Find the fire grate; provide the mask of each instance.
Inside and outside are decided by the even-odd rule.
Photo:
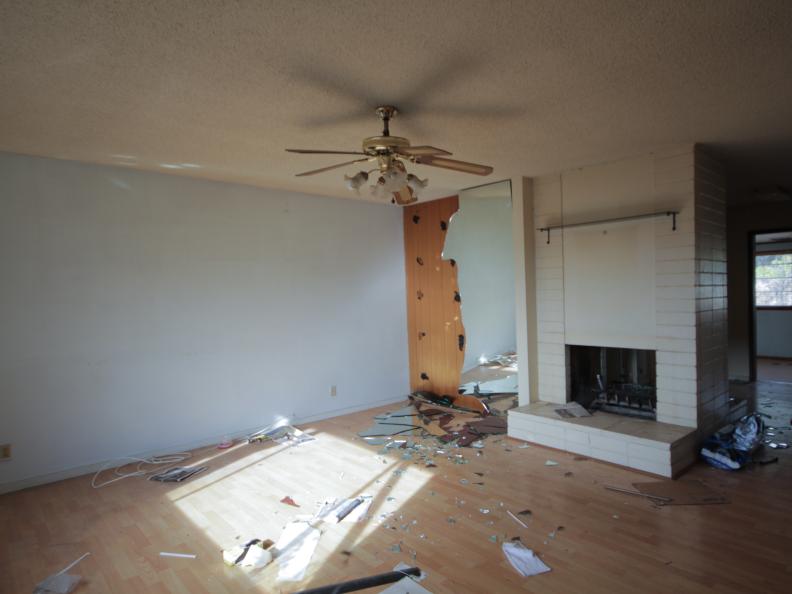
[[[634,417],[656,420],[657,409],[655,351],[622,348],[569,345],[567,349],[570,393],[570,399],[579,403],[592,412],[596,410]]]

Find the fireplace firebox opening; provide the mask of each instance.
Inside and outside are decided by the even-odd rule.
[[[655,420],[657,404],[656,389],[656,351],[638,349],[566,345],[568,375],[569,400],[577,402],[592,412],[596,410],[636,417]]]

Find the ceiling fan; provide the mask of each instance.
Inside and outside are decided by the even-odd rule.
[[[376,162],[377,166],[369,171],[363,170],[353,176],[345,176],[347,187],[356,192],[367,181],[371,172],[378,171],[379,175],[375,184],[370,187],[373,196],[388,196],[392,194],[391,202],[400,205],[406,205],[417,201],[417,192],[428,184],[428,179],[420,180],[416,175],[407,172],[404,162],[437,167],[483,176],[489,175],[493,171],[493,167],[446,158],[453,153],[430,146],[411,146],[407,138],[390,135],[389,122],[399,112],[394,106],[380,106],[375,110],[383,124],[382,135],[365,138],[362,144],[362,151],[345,151],[298,149],[285,149],[289,152],[305,154],[332,154],[359,155],[363,156],[346,162],[296,174],[298,176],[312,175],[358,163],[369,162]]]

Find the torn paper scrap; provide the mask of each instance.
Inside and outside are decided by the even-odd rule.
[[[431,592],[409,577],[405,577],[387,588],[379,593],[381,594],[432,594]]]
[[[320,531],[307,522],[297,521],[288,523],[275,546],[274,556],[279,565],[278,581],[299,581],[303,579],[307,568],[318,544],[320,536]]]
[[[527,548],[520,542],[503,542],[502,549],[507,559],[515,570],[524,577],[532,576],[551,571],[551,570],[532,550]]]

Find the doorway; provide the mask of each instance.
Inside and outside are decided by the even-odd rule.
[[[788,230],[754,234],[752,261],[753,281],[753,298],[754,346],[756,377],[758,381],[782,382],[792,384],[792,229]]]

